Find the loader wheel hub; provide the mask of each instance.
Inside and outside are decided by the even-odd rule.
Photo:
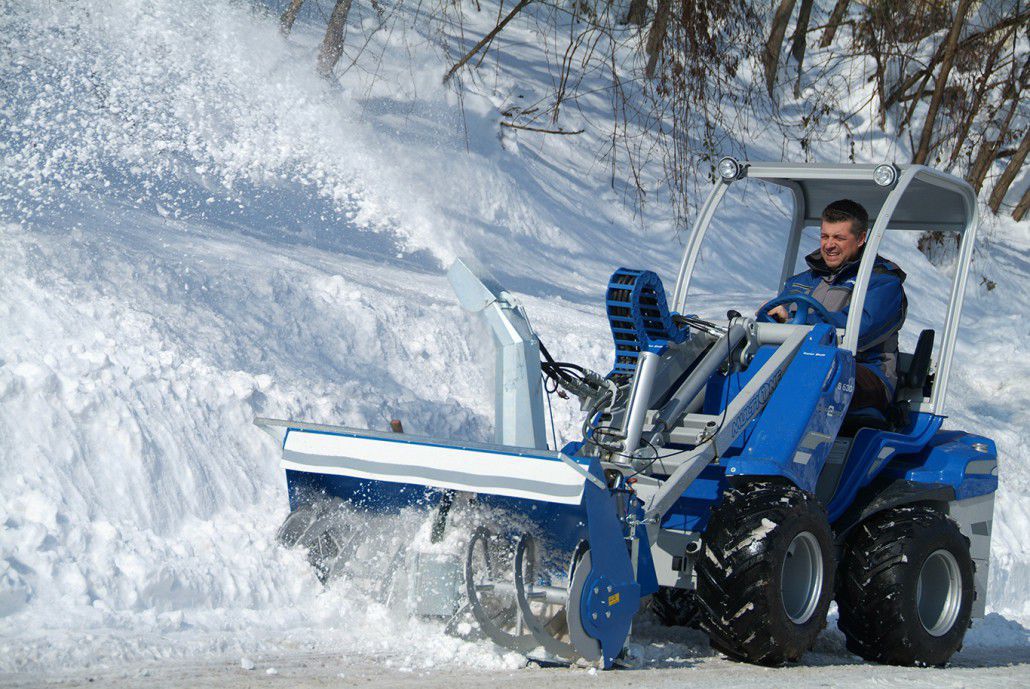
[[[812,616],[818,606],[822,591],[824,578],[823,559],[819,543],[815,535],[807,531],[803,531],[795,536],[789,545],[783,563],[781,573],[781,597],[786,614],[793,624],[805,624]]]
[[[916,599],[919,618],[924,629],[931,635],[937,637],[942,636],[952,629],[958,616],[961,605],[962,579],[958,563],[954,555],[949,550],[939,549],[930,554],[921,567],[917,582]]]

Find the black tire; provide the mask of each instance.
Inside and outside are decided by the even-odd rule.
[[[970,626],[972,604],[975,596],[973,563],[969,553],[969,544],[955,523],[932,506],[914,505],[896,508],[879,513],[857,527],[847,539],[841,565],[837,599],[839,611],[838,627],[846,635],[847,649],[867,660],[894,665],[943,666],[961,646],[966,630]]]
[[[694,591],[664,586],[652,595],[649,606],[659,621],[666,626],[684,626],[696,628],[699,609]]]
[[[832,536],[825,512],[815,497],[792,485],[774,480],[750,481],[733,480],[713,514],[703,538],[704,547],[697,565],[697,597],[702,609],[701,626],[709,635],[712,647],[733,659],[772,666],[798,660],[813,644],[826,623],[827,610],[832,597],[834,568]]]

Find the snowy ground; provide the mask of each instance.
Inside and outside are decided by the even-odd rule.
[[[1029,364],[1018,356],[1027,334],[1030,234],[1026,223],[989,225],[974,269],[949,397],[952,427],[975,428],[998,440],[1002,461],[987,619],[974,625],[952,671],[909,671],[857,665],[831,629],[802,667],[773,671],[727,663],[691,631],[644,629],[649,669],[601,676],[566,670],[521,670],[521,658],[443,635],[440,628],[320,587],[301,556],[273,544],[287,502],[275,444],[250,423],[259,414],[382,429],[397,415],[409,431],[480,440],[490,435],[490,361],[480,326],[459,310],[442,272],[454,255],[476,255],[519,293],[543,339],[556,355],[604,370],[612,354],[600,298],[608,273],[618,265],[651,266],[671,282],[682,243],[659,203],[636,217],[595,157],[607,127],[576,137],[548,137],[499,129],[500,112],[511,100],[536,98],[543,72],[529,25],[511,25],[514,60],[459,99],[438,83],[449,62],[426,37],[403,30],[404,14],[378,32],[336,89],[310,75],[316,30],[302,22],[289,42],[279,38],[274,19],[229,0],[191,0],[160,7],[141,0],[109,0],[103,3],[18,3],[0,14],[0,282],[0,613],[0,686],[55,684],[243,686],[265,681],[310,686],[369,681],[436,686],[482,683],[485,670],[491,683],[673,683],[693,676],[715,684],[810,683],[1001,684],[1029,674],[1030,550],[1023,535],[1030,524]],[[779,261],[754,263],[769,240],[766,228],[744,213],[723,219],[726,228],[704,259],[696,309],[712,314],[759,303]],[[886,250],[909,271],[910,337],[941,312],[948,267],[932,267],[908,237]],[[560,436],[573,437],[579,412],[560,405],[554,415]],[[573,118],[604,112],[604,95],[583,99]],[[469,35],[488,26],[497,8],[467,17]],[[749,142],[752,157],[779,156],[776,142]],[[381,52],[386,57],[379,73],[365,69]],[[255,671],[239,668],[241,656],[255,659]],[[370,32],[378,19],[355,17]]]
[[[0,677],[0,688],[19,689],[42,686],[47,688],[104,687],[159,689],[182,687],[236,689],[247,687],[289,687],[299,689],[372,685],[380,688],[470,689],[488,684],[499,689],[517,689],[528,686],[550,689],[591,687],[601,689],[641,686],[672,689],[687,685],[726,689],[793,685],[811,687],[846,686],[858,689],[899,686],[934,689],[975,686],[981,689],[990,689],[1025,685],[1030,656],[1025,650],[1011,650],[1006,661],[999,661],[996,652],[975,656],[969,654],[946,669],[901,668],[856,664],[853,658],[810,653],[804,666],[784,669],[771,669],[734,663],[723,658],[690,656],[669,658],[657,666],[633,671],[600,672],[581,669],[547,669],[531,667],[514,671],[496,671],[440,669],[425,671],[384,667],[380,658],[358,664],[341,659],[337,654],[295,652],[250,658],[254,668],[246,671],[239,662],[212,660],[151,663],[108,669]]]

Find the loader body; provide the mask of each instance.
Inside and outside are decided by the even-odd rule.
[[[836,591],[849,647],[867,658],[907,664],[944,662],[959,645],[968,615],[983,615],[997,467],[997,448],[987,437],[943,429],[943,402],[976,220],[966,184],[920,166],[911,166],[886,189],[870,166],[802,166],[753,164],[743,172],[792,189],[799,206],[784,268],[786,277],[813,202],[854,184],[880,212],[871,234],[872,252],[890,221],[910,230],[939,225],[965,209],[954,225],[966,232],[936,372],[929,371],[932,331],[904,361],[890,418],[850,408],[855,384],[857,320],[841,331],[828,324],[780,324],[732,313],[722,323],[684,314],[689,280],[704,232],[726,188],[715,188],[688,243],[671,306],[656,273],[619,268],[605,290],[605,306],[615,347],[613,368],[605,376],[551,359],[511,294],[473,262],[455,264],[450,277],[464,307],[484,315],[496,345],[495,444],[477,443],[268,419],[255,422],[281,439],[292,515],[307,510],[313,524],[325,524],[324,504],[344,505],[370,523],[390,514],[414,511],[433,521],[433,543],[461,522],[454,510],[478,515],[464,542],[464,557],[415,556],[395,566],[420,569],[408,578],[433,590],[433,604],[420,607],[425,614],[475,621],[486,638],[543,662],[593,662],[607,669],[618,662],[642,601],[698,601],[703,626],[718,649],[738,659],[772,665],[799,658],[823,626],[840,562],[851,563],[856,547],[887,549],[893,540],[926,560],[921,569],[899,571],[919,605],[897,615],[918,618],[929,642],[896,652],[869,647],[865,598],[877,595],[854,582]],[[584,410],[584,437],[559,449],[546,448],[540,373],[578,397]],[[354,531],[330,537],[334,572],[361,537]],[[321,535],[293,521],[291,541],[321,548]],[[853,297],[861,305],[872,264],[860,268]],[[908,188],[932,196],[930,206],[913,197]],[[940,545],[923,553],[920,538]],[[747,562],[733,560],[743,552],[754,553]],[[740,591],[761,592],[749,602]],[[895,521],[908,531],[892,533]]]

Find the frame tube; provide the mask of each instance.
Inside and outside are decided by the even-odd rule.
[[[721,200],[732,182],[722,180],[715,185],[699,212],[698,218],[693,227],[682,260],[674,293],[673,310],[679,312],[684,310],[689,284],[702,243],[715,212]]]

